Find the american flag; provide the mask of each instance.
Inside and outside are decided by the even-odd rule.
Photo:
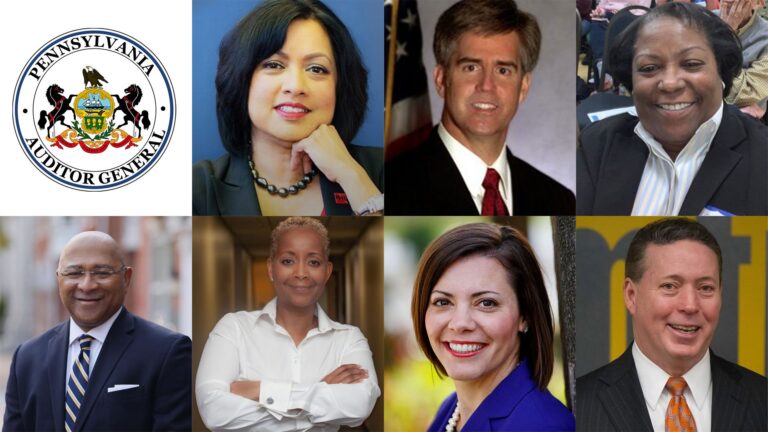
[[[422,35],[416,0],[385,0],[385,52],[387,53],[385,63],[387,74],[385,89],[386,93],[385,120],[386,158],[388,159],[422,142],[429,134],[432,128],[432,123],[427,83],[427,77],[422,58]]]

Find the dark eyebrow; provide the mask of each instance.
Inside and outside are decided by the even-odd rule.
[[[327,54],[318,52],[316,53],[311,53],[304,56],[303,59],[304,61],[311,60],[318,58],[323,58],[333,64],[333,61]],[[291,57],[288,54],[280,50],[273,55],[286,59]]]
[[[495,62],[495,66],[501,66],[510,67],[516,70],[520,70],[517,62],[510,60],[500,60]],[[470,57],[465,56],[458,59],[456,64],[471,63],[481,63],[481,59]]]
[[[498,292],[494,291],[481,291],[472,294],[472,297],[478,297],[490,294],[495,295],[500,295]]]
[[[472,296],[473,298],[478,297],[489,294],[498,295],[499,295],[499,293],[495,291],[491,291],[487,290],[485,291],[481,291],[473,293]],[[455,297],[451,294],[440,290],[434,290],[433,289],[432,294],[438,293],[448,297]]]
[[[705,52],[707,51],[704,47],[698,46],[691,46],[689,47],[684,49],[677,52],[676,55],[684,55],[688,53],[690,51],[696,50],[700,50]],[[636,55],[635,54],[635,58],[642,57],[649,57],[653,59],[657,59],[662,57],[658,55],[653,53],[641,53]]]
[[[289,250],[287,251],[283,251],[278,253],[277,255],[287,255],[294,256],[298,255],[293,251]],[[306,254],[310,256],[316,256],[314,255],[321,256],[325,255],[321,252],[315,252],[313,251]]]
[[[682,50],[677,54],[684,54],[688,52],[688,51],[697,50],[705,51],[706,53],[707,49],[706,48],[699,46],[692,46]]]

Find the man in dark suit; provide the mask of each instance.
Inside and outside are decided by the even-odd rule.
[[[766,430],[768,426],[768,383],[764,377],[715,355],[709,347],[718,322],[721,303],[722,257],[720,247],[709,231],[697,222],[678,218],[656,221],[640,229],[630,244],[626,260],[624,288],[625,305],[632,316],[634,342],[617,360],[577,379],[576,429],[595,431],[613,430],[627,431],[701,430],[728,431]]]
[[[61,253],[57,275],[60,297],[72,318],[18,347],[13,357],[6,392],[6,406],[3,431],[38,430],[74,431],[87,430],[191,430],[191,340],[186,337],[132,315],[122,306],[134,269],[127,267],[117,244],[109,235],[99,232],[83,232],[72,238]]]
[[[386,164],[386,215],[437,215],[574,214],[576,200],[569,190],[523,161],[513,156],[505,144],[509,124],[528,93],[532,71],[538,59],[541,37],[539,26],[533,16],[518,9],[513,0],[462,0],[448,9],[440,16],[435,30],[434,49],[437,65],[433,74],[438,94],[445,100],[441,121],[424,143],[412,150],[397,156]]]

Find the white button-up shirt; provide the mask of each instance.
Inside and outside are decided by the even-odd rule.
[[[648,146],[649,152],[631,213],[634,216],[671,216],[678,215],[691,184],[708,152],[722,119],[723,103],[711,118],[698,127],[694,135],[678,155],[674,162],[670,157],[659,142],[645,129],[640,121],[635,128],[635,132],[643,141]]]
[[[504,146],[494,162],[489,166],[478,156],[457,140],[447,131],[441,122],[438,127],[438,133],[442,141],[459,171],[466,186],[469,191],[476,206],[478,213],[482,213],[482,203],[485,191],[482,185],[488,168],[494,169],[500,174],[499,191],[510,215],[513,215],[512,188],[511,170],[506,155],[506,146]]]
[[[276,322],[276,299],[272,299],[261,311],[229,313],[220,320],[210,334],[199,364],[196,381],[196,397],[200,414],[207,427],[213,430],[336,431],[340,425],[358,426],[368,417],[380,393],[371,353],[366,339],[359,328],[331,321],[319,305],[317,309],[318,327],[310,330],[303,341],[296,346],[287,331]],[[325,376],[343,364],[356,364],[368,371],[368,378],[357,384],[327,384],[321,381]],[[259,402],[230,393],[230,383],[240,380],[260,381]]]
[[[638,345],[633,343],[632,353],[644,397],[653,428],[655,432],[664,432],[667,407],[672,396],[666,388],[666,384],[670,376],[654,363],[639,349]],[[694,418],[698,432],[709,432],[711,428],[712,406],[712,397],[713,391],[709,351],[707,351],[701,360],[682,376],[687,384],[683,394]]]
[[[81,351],[80,344],[78,340],[83,334],[88,334],[94,338],[90,345],[89,360],[89,377],[93,370],[98,359],[100,351],[113,324],[124,307],[120,307],[118,311],[114,314],[105,322],[85,333],[70,317],[69,324],[69,340],[65,381],[65,399],[68,380],[74,363]]]

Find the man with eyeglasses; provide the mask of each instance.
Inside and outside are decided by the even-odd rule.
[[[89,430],[191,430],[191,342],[189,338],[134,316],[123,305],[134,269],[125,265],[123,254],[112,237],[102,232],[84,232],[75,236],[67,243],[61,255],[57,272],[59,296],[72,318],[18,347],[14,355],[8,380],[3,430],[51,430],[64,431]]]

